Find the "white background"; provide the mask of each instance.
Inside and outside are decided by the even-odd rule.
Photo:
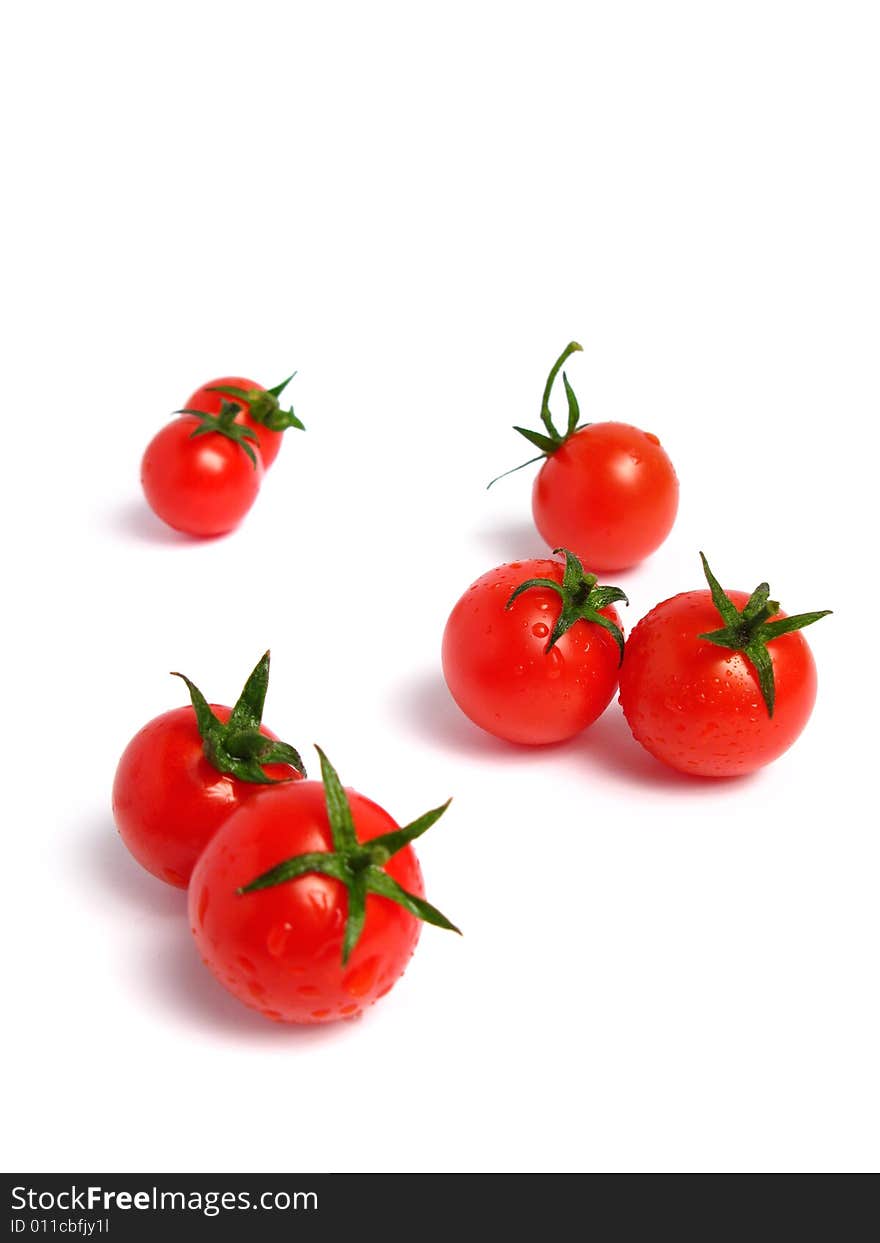
[[[6,956],[5,1169],[296,1170],[872,1169],[878,1162],[878,944],[872,602],[876,547],[862,538],[876,478],[878,286],[878,11],[872,3],[762,3],[19,5],[4,18],[3,522],[7,589],[4,691],[3,902]],[[700,584],[699,546],[729,588],[751,589],[765,576],[787,610],[835,609],[808,634],[821,674],[816,714],[794,751],[754,779],[723,783],[684,780],[662,769],[631,741],[617,706],[569,746],[516,750],[481,735],[451,706],[439,677],[439,641],[449,607],[491,565],[543,551],[529,518],[530,470],[485,491],[486,480],[528,454],[510,424],[534,424],[548,366],[572,336],[586,346],[568,369],[587,419],[627,419],[661,435],[682,479],[681,518],[663,550],[619,581],[631,595],[627,627],[661,598]],[[238,1006],[199,965],[179,894],[140,872],[115,836],[108,800],[117,756],[142,722],[183,700],[167,670],[184,669],[214,699],[229,701],[266,645],[274,651],[266,723],[303,748],[320,740],[346,780],[405,821],[453,793],[453,809],[420,845],[429,896],[464,928],[463,940],[428,928],[406,977],[362,1022],[312,1030],[283,1029]],[[141,501],[137,467],[146,442],[199,381],[230,371],[273,383],[296,366],[291,394],[309,432],[290,434],[252,514],[230,539],[192,544],[158,525]]]

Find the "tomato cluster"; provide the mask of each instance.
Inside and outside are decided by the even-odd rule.
[[[304,426],[292,409],[282,410],[279,399],[292,376],[271,390],[243,377],[223,377],[204,384],[191,395],[177,418],[160,430],[147,447],[140,466],[143,492],[154,513],[172,528],[194,536],[209,537],[224,534],[236,527],[254,503],[265,473],[279,453],[283,430],[291,427],[303,430]]]
[[[578,401],[565,373],[561,372],[568,408],[565,432],[558,431],[548,407],[552,389],[565,361],[582,347],[572,341],[552,365],[541,402],[542,431],[515,429],[540,452],[541,467],[533,489],[533,516],[539,532],[566,563],[546,559],[510,563],[487,572],[469,587],[452,610],[443,635],[442,664],[447,685],[456,703],[473,722],[498,737],[519,744],[547,744],[571,738],[591,724],[607,708],[619,683],[620,703],[635,739],[657,758],[680,771],[705,777],[748,773],[776,758],[792,744],[807,722],[815,697],[815,667],[801,631],[828,611],[787,617],[770,598],[766,582],[752,593],[724,592],[702,556],[708,590],[689,591],[658,604],[624,641],[614,604],[627,600],[620,588],[600,585],[583,563],[597,570],[628,568],[655,550],[671,531],[678,505],[678,480],[657,436],[620,422],[582,423]]]
[[[196,686],[182,674],[192,703],[160,715],[142,728],[128,744],[118,765],[113,788],[113,813],[123,842],[142,866],[171,885],[187,888],[191,930],[205,964],[237,998],[275,1021],[318,1023],[353,1017],[390,990],[404,970],[417,943],[422,921],[458,932],[454,925],[425,899],[421,871],[411,844],[441,817],[448,802],[400,828],[381,807],[342,785],[334,768],[319,748],[322,782],[308,781],[299,753],[261,725],[269,672],[269,652],[256,665],[233,708],[209,704]]]
[[[630,603],[620,587],[599,582],[598,573],[631,567],[656,550],[673,528],[679,480],[656,435],[619,422],[582,423],[577,397],[562,371],[568,410],[565,432],[558,431],[548,407],[553,385],[565,361],[582,347],[572,341],[552,366],[542,395],[540,431],[515,428],[540,454],[532,501],[534,521],[554,556],[514,562],[486,572],[465,591],[449,615],[442,641],[442,669],[453,699],[474,724],[511,744],[546,745],[569,740],[593,725],[616,695],[634,738],[658,760],[690,776],[723,777],[751,772],[781,755],[798,736],[810,716],[816,693],[815,664],[801,631],[828,611],[787,616],[762,582],[752,593],[724,590],[701,554],[707,588],[684,592],[656,604],[625,639],[617,606]],[[381,807],[344,786],[320,747],[321,782],[307,780],[300,754],[261,724],[270,667],[265,653],[232,708],[210,703],[186,676],[190,703],[154,718],[133,737],[120,759],[113,788],[113,810],[121,837],[138,863],[167,883],[187,889],[192,934],[207,968],[240,1001],[278,1022],[320,1023],[353,1017],[390,990],[406,967],[424,922],[458,931],[427,899],[412,843],[441,817],[447,803],[400,828]],[[217,535],[233,528],[250,507],[287,428],[304,425],[278,402],[287,382],[268,390],[242,377],[224,377],[201,387],[147,448],[142,469],[143,490],[156,513],[172,526],[195,535]]]

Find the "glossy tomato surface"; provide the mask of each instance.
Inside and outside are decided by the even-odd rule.
[[[219,386],[261,391],[265,391],[263,386],[249,379],[238,376],[225,376],[208,381],[194,392],[184,404],[184,409],[194,409],[208,414],[219,415],[223,400],[239,405],[239,412],[234,421],[252,429],[257,435],[264,468],[268,469],[278,455],[282,441],[282,433],[273,431],[258,422],[252,418],[246,405],[242,404],[237,398],[210,390]]]
[[[187,706],[168,711],[146,724],[128,744],[117,767],[112,796],[114,818],[124,843],[142,866],[162,880],[179,887],[186,887],[198,856],[225,820],[265,785],[245,782],[215,769],[205,757],[193,707]],[[297,772],[286,765],[265,765],[266,774],[275,779],[300,778]],[[222,723],[229,720],[229,707],[211,706]],[[274,740],[277,736],[261,726],[261,734]]]
[[[272,887],[241,895],[236,890],[286,859],[308,852],[332,851],[332,838],[326,810],[324,786],[319,782],[303,781],[280,788],[265,790],[230,817],[209,844],[196,865],[188,895],[191,927],[202,958],[220,982],[241,1001],[272,1020],[309,1024],[351,1018],[389,991],[403,972],[419,939],[420,921],[391,900],[371,894],[367,895],[365,927],[346,965],[342,965],[343,934],[348,910],[348,892],[342,881],[313,872]],[[357,838],[362,843],[399,827],[382,808],[353,791],[347,789]],[[406,846],[384,865],[385,871],[409,892],[424,897],[421,871],[411,846]]]
[[[457,602],[448,620],[442,642],[442,667],[447,685],[458,706],[477,725],[497,737],[520,744],[547,744],[571,738],[593,722],[606,709],[618,684],[619,649],[610,634],[598,624],[578,620],[547,653],[545,649],[562,607],[560,596],[550,588],[534,588],[520,594],[509,609],[505,607],[513,591],[528,578],[541,577],[562,583],[564,566],[554,559],[533,559],[505,564],[479,577]],[[621,621],[613,605],[600,611],[619,626]]]
[[[679,485],[672,463],[655,435],[620,422],[600,422],[582,428],[546,459],[535,480],[532,499],[534,520],[541,535],[552,548],[569,547],[593,571],[621,570],[638,563],[659,547],[673,526],[678,507]]]
[[[207,537],[224,534],[236,527],[250,508],[258,494],[263,475],[259,449],[254,445],[256,466],[240,444],[220,433],[191,436],[199,424],[197,416],[183,416],[161,429],[148,446],[142,459],[141,480],[146,499],[156,515],[174,529],[196,536]]]
[[[712,777],[746,774],[772,761],[789,748],[804,728],[814,705],[817,681],[814,660],[802,633],[794,632],[769,641],[767,648],[771,658],[776,689],[775,711],[770,718],[753,666],[741,652],[719,647],[697,636],[718,629],[722,622],[708,590],[695,590],[660,603],[637,624],[629,638],[620,678],[620,702],[634,736],[653,756],[681,772]],[[726,593],[739,610],[744,609],[749,593],[732,591]],[[787,616],[781,611],[773,619]]]

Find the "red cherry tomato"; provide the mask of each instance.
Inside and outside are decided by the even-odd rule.
[[[382,885],[397,885],[408,900],[423,908],[432,921],[453,927],[424,902],[421,870],[410,844],[394,845],[390,859],[384,849],[373,862],[361,847],[379,837],[400,832],[394,820],[379,806],[353,791],[337,788],[351,815],[351,867],[343,867],[344,881],[317,869],[340,861],[338,830],[329,817],[326,784],[308,781],[262,791],[226,821],[202,854],[193,873],[188,899],[191,927],[202,958],[221,983],[240,1000],[272,1020],[309,1024],[352,1018],[391,989],[406,967],[419,939],[420,921],[412,911],[367,887],[361,898],[362,926],[346,959],[345,941],[353,910],[351,894],[355,873],[381,880]],[[310,871],[247,893],[256,878],[279,872],[279,864],[305,855]],[[437,819],[441,808],[422,819]]]
[[[186,415],[168,424],[155,436],[146,449],[141,466],[141,480],[146,499],[156,515],[173,528],[193,535],[206,537],[223,534],[236,527],[255,501],[264,475],[258,449],[254,449],[255,463],[240,443],[217,431],[195,437],[191,434],[201,426],[197,417]]]
[[[620,702],[634,737],[655,757],[683,773],[712,777],[746,774],[772,761],[788,749],[800,734],[812,711],[816,694],[816,672],[813,657],[803,636],[794,627],[808,624],[824,614],[808,614],[790,618],[771,600],[759,620],[770,636],[758,640],[766,655],[754,654],[770,670],[762,675],[748,651],[703,636],[724,634],[724,624],[711,590],[693,590],[661,602],[638,623],[629,637],[620,678]],[[756,595],[732,590],[723,597],[740,616]],[[734,624],[732,642],[745,641]]]
[[[539,453],[543,464],[536,478],[532,498],[533,515],[538,530],[551,547],[571,549],[595,570],[608,571],[629,568],[656,550],[672,529],[678,506],[678,481],[670,460],[654,434],[620,422],[581,423],[579,404],[564,372],[562,376],[569,410],[564,432],[557,429],[548,405],[554,382],[566,359],[583,348],[572,341],[552,366],[546,382],[541,405],[542,430],[515,428]]]
[[[577,620],[547,649],[566,603],[553,586],[535,586],[510,599],[518,587],[529,579],[545,579],[562,587],[567,572],[557,560],[539,559],[507,564],[485,573],[466,591],[452,610],[443,635],[442,661],[445,680],[456,703],[473,722],[495,736],[520,744],[547,744],[571,738],[593,722],[607,708],[617,686],[620,648],[611,633],[596,621]],[[620,620],[614,607],[600,599],[599,615],[619,630]],[[614,593],[612,599],[626,599],[616,588],[596,588]],[[595,576],[589,576],[586,585],[595,587]]]
[[[205,755],[193,708],[187,705],[162,714],[145,725],[128,744],[119,762],[113,788],[113,814],[122,839],[139,863],[157,877],[181,888],[187,885],[194,864],[206,844],[230,814],[265,786],[248,783],[213,767]],[[283,765],[268,765],[265,773],[278,781],[294,775]],[[231,709],[221,705],[211,705],[222,724],[228,721]],[[264,727],[259,732],[273,740],[276,736]]]
[[[196,410],[213,415],[219,415],[222,403],[226,401],[233,401],[239,408],[235,421],[255,432],[264,468],[268,469],[277,457],[282,442],[283,432],[274,431],[252,418],[248,406],[233,396],[211,391],[221,386],[241,389],[250,392],[265,392],[264,386],[247,378],[236,376],[227,376],[211,380],[196,390],[183,405],[185,410]]]
[[[534,482],[532,503],[535,525],[550,547],[565,546],[578,553],[592,568],[604,571],[619,570],[635,565],[657,549],[669,534],[678,510],[679,484],[671,462],[656,436],[620,422],[599,422],[580,428],[546,459]]]
[[[116,770],[112,798],[114,819],[124,843],[142,866],[159,878],[177,887],[186,887],[198,855],[228,816],[266,786],[265,782],[282,782],[302,777],[301,762],[296,752],[259,723],[268,676],[268,652],[252,672],[235,710],[221,705],[208,705],[195,687],[189,682],[193,705],[167,711],[146,724],[127,745]],[[269,760],[259,758],[259,738],[275,741],[276,746],[265,750]],[[232,730],[224,730],[234,710],[238,714]]]

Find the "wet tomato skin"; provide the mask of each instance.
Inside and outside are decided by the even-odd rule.
[[[200,425],[197,416],[182,416],[160,430],[147,447],[141,464],[141,482],[147,500],[156,515],[174,529],[196,536],[209,537],[224,534],[235,528],[251,507],[258,494],[264,471],[258,448],[254,448],[256,465],[238,443],[223,434],[213,433],[193,437],[192,433]]]
[[[533,745],[560,742],[581,732],[605,710],[617,689],[619,653],[615,640],[600,626],[578,620],[546,654],[546,644],[561,610],[560,595],[548,588],[533,588],[519,595],[509,610],[505,606],[513,591],[525,580],[539,576],[562,583],[563,565],[554,559],[534,559],[503,565],[481,576],[460,598],[447,621],[442,644],[442,664],[446,683],[459,708],[476,724],[493,735],[515,743]],[[612,605],[600,611],[619,626],[620,618]]]
[[[741,652],[719,647],[697,637],[718,628],[721,622],[708,589],[683,593],[659,604],[638,623],[629,637],[620,678],[620,702],[634,737],[657,759],[684,773],[714,778],[750,773],[776,759],[790,747],[806,725],[814,705],[817,684],[815,664],[809,646],[800,631],[781,636],[768,643],[776,687],[775,714],[770,718],[753,667]],[[730,591],[726,593],[740,611],[750,597],[746,592]],[[787,616],[781,611],[773,619]]]
[[[390,990],[406,968],[419,938],[421,922],[391,900],[368,894],[364,929],[345,967],[341,961],[344,928],[348,909],[348,893],[341,881],[315,873],[244,895],[236,890],[285,859],[307,852],[333,850],[322,783],[302,780],[293,785],[263,791],[230,817],[210,842],[194,869],[189,894],[191,929],[204,962],[223,985],[243,1003],[273,1020],[307,1025],[352,1018]],[[351,790],[347,790],[358,840],[364,842],[399,827],[381,807]],[[412,847],[406,846],[385,864],[385,871],[407,890],[423,898],[422,873]]]
[[[238,388],[248,391],[252,390],[265,391],[264,386],[244,377],[236,376],[224,376],[207,382],[195,391],[184,404],[183,409],[194,409],[206,414],[219,415],[223,401],[233,402],[241,407],[234,421],[248,427],[257,435],[263,466],[267,470],[277,456],[281,446],[283,434],[269,429],[252,418],[247,407],[235,397],[210,390],[221,386]]]
[[[674,467],[656,436],[627,424],[609,421],[589,425],[576,432],[545,460],[534,482],[532,501],[534,519],[539,532],[551,548],[567,547],[577,554],[591,570],[605,572],[629,568],[658,549],[673,527],[678,507],[679,487]]]
[[[112,800],[114,818],[125,845],[142,866],[165,882],[185,889],[199,854],[227,818],[266,786],[247,782],[216,770],[205,757],[193,707],[185,706],[163,713],[144,726],[128,744],[119,762],[114,780]],[[267,764],[264,772],[274,779],[299,778],[295,770],[285,765]],[[228,707],[211,705],[220,722],[227,723],[231,711]],[[277,736],[261,726],[261,734],[274,740]]]

